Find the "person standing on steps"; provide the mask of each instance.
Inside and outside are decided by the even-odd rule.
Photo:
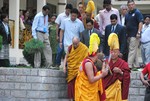
[[[50,9],[49,9],[48,5],[45,5],[44,7],[43,5],[42,12],[37,13],[35,17],[34,18],[32,26],[32,35],[34,39],[37,39],[43,42],[45,47],[44,46],[43,52],[46,59],[46,64],[45,64],[48,69],[50,67],[52,63],[51,58],[52,60],[51,55],[52,57],[51,52],[51,50],[49,38],[48,35],[49,37],[48,24],[48,14]],[[34,55],[34,66],[35,68],[39,68],[41,65],[41,52],[36,52]]]

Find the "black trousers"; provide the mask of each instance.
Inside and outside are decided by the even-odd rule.
[[[150,87],[147,87],[146,89],[144,101],[150,101]]]

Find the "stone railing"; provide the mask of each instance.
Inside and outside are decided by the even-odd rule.
[[[20,68],[22,69],[14,68],[0,68],[0,101],[69,101],[65,98],[67,98],[67,90],[65,76],[63,72],[61,71],[52,70],[48,69],[28,69]],[[4,99],[6,100],[3,100]]]
[[[145,89],[145,88],[140,80],[139,76],[140,74],[140,72],[138,71],[132,71],[131,74],[131,79],[129,93],[129,101],[144,101]]]
[[[68,101],[67,98],[67,88],[66,83],[65,76],[63,72],[58,70],[44,69],[36,69],[16,68],[0,68],[0,101]],[[144,97],[145,89],[139,78],[139,76],[140,72],[132,72],[131,75],[131,80],[129,94],[129,101],[143,101]]]

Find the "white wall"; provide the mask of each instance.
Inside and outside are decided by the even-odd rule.
[[[37,13],[42,11],[42,7],[46,4],[46,0],[37,0]]]
[[[58,5],[58,3],[67,3],[67,0],[47,0],[47,3],[49,3],[53,5],[56,5],[57,9],[57,14],[59,14],[65,11],[65,5]]]
[[[22,10],[26,10],[27,4],[27,0],[20,0],[20,9]]]
[[[65,6],[67,5],[58,5],[58,14],[59,14],[65,11]],[[67,0],[59,0],[59,3],[67,3]]]
[[[47,0],[47,3],[51,4],[56,6],[56,12],[58,15],[58,1],[60,0]]]

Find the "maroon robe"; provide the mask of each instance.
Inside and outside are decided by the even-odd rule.
[[[118,58],[118,59],[114,64],[111,60],[109,64],[111,70],[113,74],[114,75],[110,75],[110,74],[106,76],[103,80],[103,82],[106,90],[110,85],[113,85],[111,84],[115,83],[115,81],[119,79],[120,83],[121,81],[121,85],[122,93],[121,91],[122,95],[122,100],[124,100],[128,99],[129,86],[130,82],[130,70],[127,63],[123,60],[120,58]],[[122,75],[118,73],[114,73],[113,71],[114,67],[118,67],[119,68],[123,71],[123,75]]]

